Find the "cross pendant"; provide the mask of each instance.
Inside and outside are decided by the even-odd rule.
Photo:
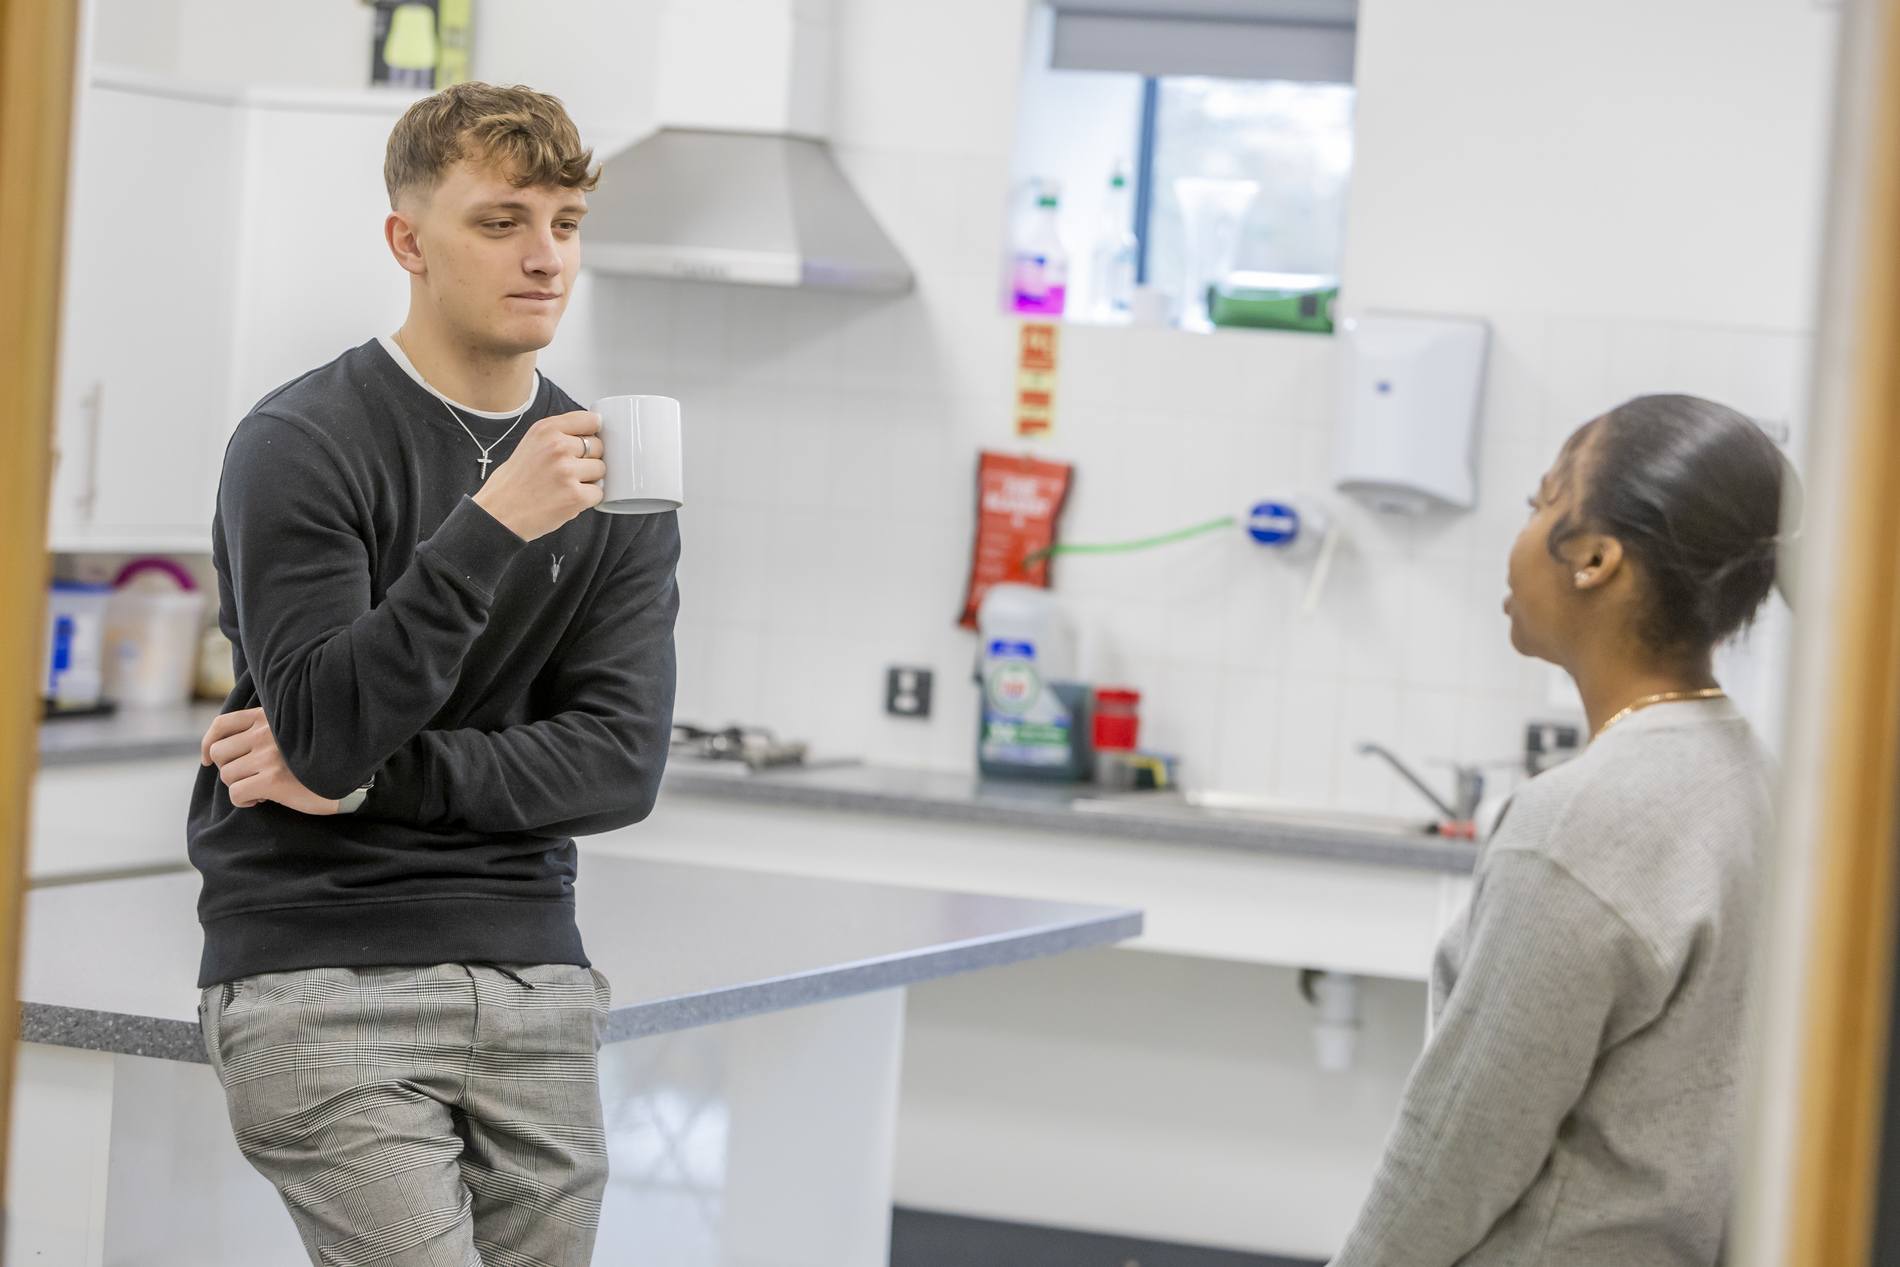
[[[484,483],[488,472],[488,467],[492,460],[485,452],[477,459],[481,466],[481,479]]]

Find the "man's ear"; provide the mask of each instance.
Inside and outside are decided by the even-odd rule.
[[[426,269],[422,248],[412,216],[401,210],[392,210],[385,222],[385,237],[393,256],[404,270],[416,276],[425,275]]]

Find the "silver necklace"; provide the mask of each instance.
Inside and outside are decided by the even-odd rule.
[[[484,446],[447,400],[437,396],[454,419],[480,451],[478,461],[481,467],[481,480],[485,482],[489,466],[494,460],[489,455],[492,450],[506,439],[519,424],[527,411],[533,406],[533,397],[506,430],[494,441]]]
[[[505,440],[519,424],[538,396],[538,380],[534,391],[524,408],[506,430],[494,441],[484,446],[447,399],[430,386],[429,391],[441,402],[455,421],[480,451],[479,462],[481,468],[480,481],[485,482],[489,467],[494,460],[489,455],[493,449]],[[392,340],[407,359],[407,350],[403,348],[399,337],[392,335]]]

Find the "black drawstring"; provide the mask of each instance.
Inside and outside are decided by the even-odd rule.
[[[482,961],[474,961],[477,966],[489,967],[530,990],[534,989],[533,984],[525,980],[517,974],[498,964]]]

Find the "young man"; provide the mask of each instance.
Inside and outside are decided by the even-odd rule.
[[[419,1267],[576,1267],[589,1262],[607,1170],[596,1062],[609,986],[590,966],[574,922],[575,836],[638,822],[652,808],[665,759],[674,693],[677,517],[593,515],[605,471],[598,420],[535,371],[536,353],[552,340],[576,276],[592,158],[556,99],[525,89],[464,83],[415,104],[388,140],[386,242],[412,287],[406,322],[266,396],[238,426],[226,454],[213,537],[222,626],[235,648],[236,691],[206,738],[189,820],[190,858],[203,875],[202,1027],[241,1151],[281,1192],[313,1263]]]

